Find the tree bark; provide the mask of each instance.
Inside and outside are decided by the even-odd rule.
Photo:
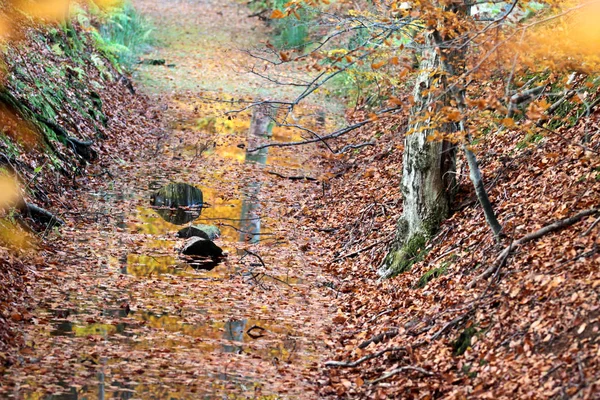
[[[378,270],[379,275],[384,278],[391,277],[407,270],[413,261],[423,249],[426,240],[438,230],[440,224],[448,215],[452,188],[455,176],[455,160],[456,150],[453,144],[439,140],[431,140],[432,136],[438,132],[447,133],[456,129],[455,124],[447,124],[436,126],[428,115],[434,115],[445,105],[449,104],[450,96],[445,94],[447,81],[445,75],[441,73],[442,69],[440,54],[436,50],[434,32],[426,34],[426,49],[423,53],[420,65],[420,73],[417,78],[414,93],[415,105],[411,112],[411,119],[405,140],[401,189],[404,197],[403,214],[398,223],[397,237],[392,244],[391,248]]]

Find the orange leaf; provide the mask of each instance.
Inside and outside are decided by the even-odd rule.
[[[386,61],[382,61],[380,62],[371,64],[372,69],[376,69],[375,70],[380,68],[386,64]]]
[[[282,11],[278,10],[274,10],[271,15],[270,18],[273,19],[281,19],[286,17],[286,16]]]
[[[501,120],[501,124],[508,128],[513,128],[515,125],[514,119],[512,118],[505,118]]]

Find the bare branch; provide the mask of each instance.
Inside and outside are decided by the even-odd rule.
[[[339,137],[354,130],[373,122],[373,119],[367,119],[336,131],[332,133],[325,136],[320,136],[319,138],[296,142],[280,143],[271,143],[259,146],[252,149],[246,150],[249,152],[253,152],[269,147],[287,147],[308,144],[335,138]],[[378,116],[384,115],[401,109],[401,107],[395,107],[393,108],[386,109],[377,113]]]
[[[357,360],[352,362],[330,361],[325,362],[325,366],[330,367],[353,368],[367,361],[381,356],[389,352],[397,352],[402,351],[406,352],[408,348],[404,347],[390,347],[392,348],[387,348],[380,351],[363,357]]]
[[[376,384],[393,376],[401,373],[407,371],[414,371],[419,372],[427,376],[431,376],[436,375],[431,372],[420,367],[413,366],[409,366],[405,366],[397,368],[389,372],[384,374],[380,377],[370,382],[372,385]]]
[[[600,208],[594,208],[579,212],[573,216],[554,222],[534,232],[527,234],[510,245],[503,250],[496,259],[494,263],[481,274],[471,281],[467,286],[470,290],[480,280],[489,278],[495,271],[499,263],[506,259],[512,250],[528,242],[538,239],[547,234],[575,224],[584,218],[588,216],[594,215],[600,212]]]

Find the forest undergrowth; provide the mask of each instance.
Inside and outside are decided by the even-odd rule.
[[[4,127],[0,146],[0,169],[5,191],[13,188],[3,180],[13,176],[21,186],[18,209],[3,214],[0,220],[1,245],[0,250],[0,338],[0,373],[23,358],[18,354],[27,344],[26,330],[29,324],[35,322],[31,289],[40,276],[40,270],[54,270],[47,262],[51,255],[59,251],[59,243],[48,238],[57,234],[61,225],[69,226],[73,218],[90,218],[84,204],[74,204],[73,193],[77,190],[93,191],[106,176],[108,165],[129,161],[138,156],[136,145],[152,139],[148,135],[155,127],[159,114],[143,95],[137,94],[130,80],[123,75],[124,64],[117,63],[114,57],[105,47],[107,43],[83,22],[60,28],[25,20],[19,22],[14,41],[5,50],[6,72],[3,78],[1,119]],[[34,213],[27,209],[17,210],[27,203],[42,209],[46,214]]]
[[[197,43],[187,38],[178,50],[162,49],[169,58],[145,78],[151,83],[166,81],[175,94],[150,97],[139,94],[116,60],[121,57],[130,65],[138,59],[122,47],[129,36],[105,30],[112,43],[100,40],[78,23],[63,31],[40,26],[28,27],[24,45],[6,50],[11,57],[4,83],[11,108],[2,114],[8,137],[0,143],[0,167],[19,176],[25,202],[52,211],[51,219],[63,223],[62,231],[41,223],[30,212],[7,214],[0,222],[4,245],[0,250],[0,375],[13,374],[0,395],[33,389],[45,394],[79,389],[97,379],[99,367],[123,387],[111,388],[125,394],[140,388],[148,397],[165,395],[195,398],[213,376],[216,392],[268,398],[269,392],[311,398],[570,398],[593,399],[600,390],[599,223],[597,212],[600,202],[600,111],[564,117],[573,124],[532,136],[513,127],[480,136],[473,147],[505,235],[498,241],[490,232],[470,182],[466,162],[459,158],[452,212],[433,239],[415,245],[403,274],[382,281],[376,271],[394,238],[402,211],[401,178],[404,138],[410,110],[381,117],[347,137],[329,141],[333,147],[357,146],[341,155],[305,147],[270,154],[277,160],[261,172],[243,163],[246,154],[237,129],[245,135],[250,115],[223,116],[223,103],[209,102],[199,87],[224,82],[248,85],[237,95],[246,102],[254,91],[265,90],[258,79],[242,81],[228,62],[246,63],[246,58],[234,59],[218,39],[204,49],[214,59],[198,68],[205,54],[191,58],[188,53]],[[156,259],[174,257],[175,233],[144,220],[143,208],[152,187],[175,179],[193,182],[215,196],[214,210],[242,207],[241,193],[257,185],[266,227],[272,224],[262,244],[228,243],[231,254],[222,271],[202,277],[160,264]],[[176,25],[183,20],[201,33],[196,2],[189,2],[170,23],[188,35],[192,28]],[[243,320],[261,333],[242,345],[222,332]],[[50,340],[54,319],[67,320],[80,331]],[[15,121],[32,119],[30,142],[16,140]],[[120,274],[144,256],[152,268],[147,275]],[[358,105],[345,114],[350,123],[372,118],[372,112]],[[228,10],[244,27],[261,32],[233,2]],[[286,33],[278,21],[283,42],[305,41],[302,29]],[[139,1],[150,13],[166,14],[167,5]],[[203,22],[212,27],[224,18],[215,7]],[[139,39],[146,40],[147,27],[140,22]],[[126,326],[134,340],[116,330]],[[543,227],[564,223],[532,237]],[[199,44],[208,38],[193,32]],[[261,255],[251,262],[248,250]],[[144,389],[144,379],[157,386]]]
[[[322,367],[321,394],[327,397],[375,398],[596,398],[600,385],[599,350],[598,267],[600,263],[597,216],[587,213],[579,222],[518,247],[514,245],[518,239],[556,221],[560,221],[600,205],[599,138],[597,133],[600,114],[597,110],[570,128],[564,127],[534,143],[516,129],[485,137],[475,146],[493,203],[504,224],[507,236],[499,243],[494,240],[475,198],[464,160],[460,160],[457,171],[458,187],[451,217],[443,223],[439,232],[424,248],[415,252],[410,270],[394,278],[381,281],[376,271],[394,234],[403,203],[399,189],[403,144],[402,135],[395,134],[407,121],[406,114],[385,118],[358,133],[351,142],[362,143],[378,138],[375,145],[326,161],[332,173],[321,200],[305,214],[305,222],[318,232],[315,241],[325,245],[319,250],[324,267],[339,279],[336,283],[338,312],[328,345],[335,356]],[[349,119],[363,119],[360,112],[351,114]],[[507,254],[502,252],[511,244],[515,247]]]

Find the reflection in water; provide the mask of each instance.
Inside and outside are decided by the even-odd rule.
[[[128,326],[126,323],[120,323],[115,325],[107,324],[98,324],[78,325],[68,321],[57,321],[54,325],[54,330],[50,332],[50,336],[67,336],[84,337],[99,336],[105,338],[114,334],[123,334],[126,330]]]
[[[271,226],[272,221],[261,214],[260,202],[262,169],[269,164],[285,167],[305,167],[300,159],[277,149],[265,149],[250,153],[233,145],[237,159],[245,162],[252,171],[250,181],[238,181],[239,173],[225,183],[225,178],[210,179],[206,182],[216,182],[216,187],[199,189],[185,184],[162,185],[171,179],[150,182],[149,186],[155,193],[152,197],[152,208],[138,207],[134,217],[127,221],[131,233],[157,236],[155,240],[144,239],[144,248],[136,251],[146,254],[120,254],[111,258],[111,265],[124,273],[154,280],[162,275],[173,282],[202,279],[208,290],[222,291],[222,282],[233,272],[226,264],[210,272],[197,273],[194,269],[209,269],[204,265],[184,264],[173,252],[176,242],[170,240],[182,224],[194,220],[198,223],[218,224],[223,232],[222,239],[225,243],[239,240],[257,244],[266,226]],[[249,313],[232,308],[224,312],[213,313],[214,306],[209,304],[196,308],[184,306],[179,313],[168,307],[157,306],[149,301],[132,312],[128,308],[96,310],[92,319],[86,317],[86,312],[59,312],[51,318],[53,336],[64,336],[63,341],[97,340],[133,349],[163,348],[175,353],[180,351],[243,354],[275,364],[295,360],[299,352],[306,352],[306,346],[293,335],[295,323],[291,323],[288,314],[260,321]],[[135,375],[127,378],[111,376],[111,365],[122,362],[130,365],[136,361],[127,357],[110,359],[95,356],[92,365],[98,373],[95,381],[85,386],[70,387],[64,383],[64,393],[46,397],[33,393],[26,399],[181,399],[223,398],[240,386],[243,393],[261,383],[262,376],[247,377],[208,369],[197,378],[203,388],[197,392],[190,393],[190,387],[171,383],[135,384]],[[247,134],[247,149],[261,145],[271,139],[272,123],[262,125],[255,123]],[[272,279],[274,283],[302,284],[302,279],[276,275],[272,277],[265,275],[265,279]],[[172,303],[185,299],[188,294],[160,293],[151,294]],[[288,137],[278,138],[276,127],[272,139],[277,141],[292,140]],[[245,357],[220,354],[223,359],[240,359]],[[211,208],[201,209],[206,203],[210,203]],[[193,292],[211,298],[204,292]],[[116,222],[124,225],[124,217]],[[259,328],[261,335],[252,335]]]
[[[225,325],[224,339],[227,340],[239,342],[244,342],[244,337],[245,329],[247,322],[246,318],[245,320],[232,320],[228,321]],[[241,353],[243,349],[242,346],[234,345],[229,345],[223,344],[223,351],[227,353]]]
[[[129,254],[127,257],[127,261],[125,273],[139,277],[146,277],[154,275],[162,275],[166,274],[177,275],[184,273],[185,268],[177,268],[178,262],[174,256],[153,256],[137,254]]]
[[[240,242],[259,243],[261,230],[260,206],[258,199],[262,184],[259,180],[250,180],[247,184],[244,191],[245,195],[242,206],[240,230]],[[274,124],[272,113],[273,113],[272,106],[268,104],[264,104],[254,108],[251,124],[248,132],[247,149],[253,149],[268,142],[271,137]],[[268,153],[268,148],[264,148],[254,152],[246,151],[245,163],[254,165],[257,171],[253,176],[260,177],[261,168],[267,163]]]
[[[196,187],[183,183],[172,183],[162,188],[152,195],[151,199],[151,203],[159,215],[167,221],[176,225],[182,225],[198,218],[201,212],[203,203],[203,196],[201,191]]]

